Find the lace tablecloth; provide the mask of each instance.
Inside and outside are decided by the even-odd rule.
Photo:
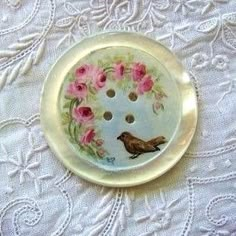
[[[204,235],[213,236],[236,235],[236,162],[235,158],[236,138],[236,2],[232,0],[79,0],[1,0],[0,5],[0,227],[0,235],[7,236],[14,235],[91,236],[96,235],[143,236],[155,235],[198,236]],[[189,71],[197,92],[199,107],[199,119],[197,131],[191,146],[177,166],[160,178],[145,185],[127,189],[110,189],[86,182],[65,169],[52,154],[46,143],[40,128],[39,103],[40,91],[47,73],[57,58],[71,45],[88,35],[109,30],[123,30],[140,32],[161,42],[172,49]]]

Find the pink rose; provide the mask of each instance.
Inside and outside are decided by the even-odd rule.
[[[114,65],[114,74],[115,78],[119,80],[123,78],[125,69],[125,67],[123,63],[118,63]]]
[[[87,95],[87,88],[86,84],[82,83],[80,83],[77,81],[70,83],[67,89],[67,93],[72,96],[79,98],[83,98],[82,99],[86,97]]]
[[[94,114],[91,108],[89,107],[76,107],[75,109],[74,107],[73,113],[73,117],[77,122],[82,123],[86,123],[93,120],[94,116]]]
[[[152,80],[150,75],[145,75],[143,79],[138,83],[137,92],[140,94],[144,94],[142,93],[147,92],[151,90],[154,84],[153,80]]]
[[[100,69],[95,69],[93,72],[93,80],[92,82],[95,89],[98,90],[104,87],[106,83],[106,75],[104,71]]]
[[[103,149],[99,149],[97,152],[98,156],[102,158],[103,158],[105,154],[105,150]]]
[[[104,142],[102,139],[97,139],[95,142],[97,146],[102,146]]]
[[[93,140],[95,136],[95,132],[94,129],[88,129],[80,139],[80,142],[85,145],[89,144]]]
[[[132,68],[132,76],[134,81],[139,81],[143,78],[146,73],[146,66],[143,64],[139,63],[135,63]]]
[[[76,69],[75,74],[76,77],[78,81],[85,82],[87,78],[85,77],[89,77],[92,71],[94,66],[93,65],[85,64]]]

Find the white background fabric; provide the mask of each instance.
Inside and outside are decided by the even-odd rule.
[[[93,0],[87,1],[65,0],[1,0],[0,5],[0,227],[0,235],[6,236],[17,235],[63,235],[68,236],[87,235],[108,235],[135,236],[154,235],[167,236],[171,235],[182,236],[188,235],[195,236],[206,235],[211,236],[236,235],[236,162],[235,158],[236,136],[236,2],[232,0]],[[57,58],[71,45],[88,35],[111,30],[119,30],[136,31],[158,40],[173,50],[188,70],[198,93],[199,111],[199,120],[196,134],[190,148],[180,162],[170,171],[162,177],[142,186],[126,189],[114,189],[97,186],[86,182],[67,171],[52,154],[46,143],[40,128],[39,109],[40,90],[47,73]]]

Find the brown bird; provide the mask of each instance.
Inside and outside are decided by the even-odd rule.
[[[119,136],[118,135],[117,139],[122,141],[123,142],[126,149],[129,153],[134,154],[129,158],[133,159],[137,158],[140,155],[144,153],[159,151],[160,151],[159,145],[162,144],[166,143],[166,141],[165,137],[161,136],[159,136],[148,141],[144,141],[132,135],[132,134],[128,132],[124,132]]]

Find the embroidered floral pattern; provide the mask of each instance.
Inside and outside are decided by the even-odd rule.
[[[10,155],[7,147],[3,144],[0,145],[0,153],[4,155],[0,160],[0,164],[5,165],[6,167],[8,176],[12,179],[18,177],[20,185],[22,185],[27,182],[33,182],[35,190],[38,195],[42,192],[42,181],[44,181],[52,178],[51,174],[38,175],[38,170],[40,166],[41,158],[41,152],[45,150],[47,146],[44,139],[42,140],[34,138],[35,136],[34,131],[42,132],[36,126],[32,126],[30,130],[28,138],[29,144],[31,148],[30,151],[25,154],[21,151],[20,151],[14,155]],[[12,193],[15,188],[7,186],[6,191],[8,193]],[[37,141],[43,141],[42,144]],[[31,120],[34,121],[35,117]],[[20,123],[22,122],[18,121]],[[0,128],[1,130],[1,125]]]
[[[234,90],[235,92],[236,86],[236,79],[233,78],[228,76],[226,79],[226,81],[219,84],[219,88],[224,91],[221,96],[217,102],[217,107],[220,113],[222,112],[220,108],[220,103],[224,100],[226,96],[230,95]]]
[[[221,38],[222,41],[224,46],[230,49],[236,50],[236,45],[235,41],[236,37],[231,28],[231,25],[235,25],[236,23],[236,12],[232,12],[234,13],[230,13],[217,16],[219,17],[214,17],[204,21],[200,22],[196,27],[197,31],[202,33],[207,34],[210,32],[214,32],[214,36],[210,43],[211,56],[215,55],[214,54],[214,50],[213,46],[217,39]]]
[[[136,0],[116,0],[66,1],[40,0],[31,1],[15,0],[5,0],[0,3],[1,20],[0,35],[2,44],[0,52],[0,93],[4,106],[1,106],[1,123],[0,152],[1,184],[0,235],[67,235],[127,235],[131,234],[144,235],[172,235],[175,221],[181,214],[181,226],[186,222],[183,232],[175,231],[179,235],[220,236],[225,235],[236,236],[235,228],[224,225],[220,227],[209,222],[203,214],[199,216],[196,206],[198,200],[204,210],[205,199],[209,202],[218,194],[223,194],[228,191],[234,194],[236,187],[234,175],[229,174],[225,177],[217,176],[212,178],[188,177],[190,207],[184,204],[187,194],[185,190],[178,206],[182,206],[180,212],[174,203],[169,209],[159,210],[163,202],[157,197],[157,204],[150,199],[150,191],[155,191],[155,184],[150,184],[150,188],[144,190],[134,198],[132,191],[123,189],[116,191],[104,188],[100,193],[100,187],[88,184],[76,177],[76,184],[69,184],[71,173],[67,171],[56,183],[54,192],[50,182],[52,175],[46,170],[55,166],[55,159],[51,153],[41,157],[40,153],[48,148],[39,126],[32,124],[40,119],[38,114],[27,120],[10,117],[14,114],[23,118],[26,114],[21,114],[17,102],[10,103],[5,115],[4,107],[12,96],[18,102],[16,90],[29,87],[36,96],[40,93],[32,83],[40,77],[41,83],[54,59],[65,50],[66,46],[90,34],[105,30],[127,30],[141,32],[161,40],[174,48],[181,61],[189,61],[199,81],[201,95],[199,105],[201,112],[199,127],[208,119],[224,122],[224,133],[231,127],[232,136],[220,137],[215,146],[200,147],[201,150],[189,150],[185,156],[189,158],[195,158],[191,175],[197,175],[202,171],[197,162],[206,162],[206,172],[210,175],[219,175],[223,172],[235,171],[235,163],[233,154],[236,149],[234,126],[229,107],[234,105],[236,82],[234,74],[235,26],[236,19],[235,9],[235,2],[231,0]],[[73,85],[67,93],[77,99],[86,99],[90,93],[89,88],[83,80],[78,86]],[[13,143],[4,136],[10,132],[13,137],[16,132],[15,124],[22,125],[21,131],[26,133],[27,144],[24,148],[18,147],[22,140]],[[84,143],[93,142],[96,147],[103,148],[104,140],[94,135],[95,129],[88,129],[81,138]],[[56,217],[58,222],[50,228],[47,216],[47,210],[52,201],[59,202],[58,210],[50,220]],[[125,65],[116,63],[112,72],[117,79],[117,83],[125,81]],[[234,214],[221,214],[216,205],[211,213],[213,221],[224,219],[221,215],[225,215],[228,223],[234,223]],[[204,138],[207,144],[216,139],[216,131],[205,127],[200,138]],[[171,188],[165,190],[165,199],[175,197],[175,187],[179,189],[179,182],[174,177]],[[162,95],[156,94],[157,101],[153,105],[153,110],[159,112],[162,104],[158,100]],[[210,103],[206,93],[213,94],[207,83],[217,87]],[[207,71],[214,68],[214,78],[223,78],[217,85]],[[205,191],[210,188],[206,183],[212,183],[212,197],[208,200]],[[38,101],[33,100],[32,109],[29,105],[29,113],[38,110]],[[220,113],[212,119],[210,107],[215,111],[215,104]],[[32,194],[42,194],[28,199],[29,190],[26,185],[32,187]],[[198,197],[197,185],[200,185],[205,197]],[[93,195],[101,205],[97,208],[94,200],[90,208]],[[61,165],[57,165],[54,174],[64,170]],[[139,220],[138,214],[142,218],[137,225],[132,225],[133,219]],[[142,201],[145,190],[147,204],[138,204]],[[147,232],[142,233],[140,226],[145,224]],[[100,82],[93,84],[98,88],[104,84]],[[100,155],[104,155],[104,150],[99,149]],[[188,211],[189,218],[182,217]],[[18,152],[11,151],[16,145]],[[33,156],[28,152],[27,147],[33,152]],[[222,182],[221,186],[217,187],[217,182]],[[180,175],[186,175],[185,169]],[[22,15],[19,22],[17,15]],[[145,87],[140,87],[141,94]],[[181,28],[185,23],[189,26]],[[149,81],[145,86],[151,86]],[[197,23],[197,30],[193,32]],[[6,123],[9,127],[5,131]],[[43,159],[50,162],[43,163]],[[57,44],[59,50],[55,50]],[[96,65],[100,68],[104,65]],[[197,74],[201,69],[201,75]],[[200,225],[198,219],[202,220]],[[167,23],[172,22],[172,26]]]
[[[207,66],[209,66],[209,62],[210,58],[204,53],[197,53],[192,56],[191,66],[196,69],[199,70],[204,68]],[[227,56],[225,55],[217,55],[213,57],[212,56],[211,62],[211,66],[217,70],[218,70],[222,71],[227,69],[228,68],[229,60]]]
[[[53,24],[55,12],[55,0],[50,0],[50,11],[49,20],[42,33],[34,32],[19,38],[18,41],[12,44],[5,50],[0,50],[0,71],[3,71],[0,75],[0,91],[4,87],[13,83],[16,79],[18,75],[23,75],[27,74],[32,66],[38,64],[45,50],[46,40],[45,38],[51,28]],[[14,6],[21,6],[20,5],[21,1],[7,0],[7,2]],[[38,0],[36,7],[37,11],[40,4]],[[8,31],[10,32],[14,32],[14,28]],[[25,26],[28,22],[26,20]],[[16,5],[13,3],[14,1]]]
[[[194,11],[196,10],[194,6],[191,5],[191,3],[197,2],[193,0],[175,0],[175,1],[177,4],[175,8],[175,12],[181,11],[184,16],[187,15],[188,10],[189,11],[192,12],[190,11]]]
[[[211,10],[213,8],[217,7],[217,3],[218,4],[228,3],[230,1],[228,0],[206,0],[208,1],[204,1],[204,5],[205,4],[203,8],[202,9],[201,14],[204,14]]]
[[[140,235],[149,235],[158,231],[158,230],[167,228],[170,225],[172,216],[170,211],[172,207],[173,207],[178,203],[179,199],[174,200],[169,203],[167,203],[165,195],[163,191],[161,189],[160,191],[161,205],[157,204],[157,207],[155,208],[152,207],[149,202],[147,196],[145,196],[145,205],[147,213],[145,216],[143,216],[136,218],[136,222],[140,223],[147,220],[147,219],[151,221],[153,225],[152,227],[150,226],[149,228],[151,229],[146,233]]]
[[[216,55],[212,60],[212,64],[216,69],[221,70],[225,70],[228,66],[229,60],[227,56],[223,55]]]
[[[102,27],[104,30],[109,29],[123,30],[125,29],[132,30],[136,29],[137,30],[141,30],[145,28],[146,33],[152,32],[155,25],[159,25],[163,24],[166,20],[166,16],[160,12],[167,9],[170,5],[168,0],[162,0],[158,2],[154,0],[148,1],[143,1],[139,0],[135,1],[125,1],[123,0],[118,3],[116,0],[112,0],[110,4],[107,1],[103,0],[101,1],[90,1],[91,11],[93,19],[97,22],[98,27]],[[144,12],[140,14],[140,8],[144,9]],[[148,25],[150,27],[144,27]]]
[[[20,8],[21,4],[22,4],[21,1],[22,0],[5,0],[5,1],[9,7],[15,8],[17,8],[15,9]]]
[[[189,42],[188,41],[188,39],[184,36],[183,31],[187,30],[189,26],[190,25],[179,26],[175,26],[171,23],[167,25],[166,28],[168,32],[169,33],[157,37],[157,40],[161,40],[161,41],[166,39],[170,39],[171,45],[170,43],[170,48],[173,49],[175,45],[177,39],[185,43]]]
[[[205,236],[226,236],[230,235],[230,232],[227,230],[225,230],[221,229],[223,230],[218,229],[220,230],[216,230],[212,228],[201,227],[200,230],[203,234],[200,235]]]
[[[68,16],[65,17],[58,20],[57,19],[56,25],[59,29],[68,31],[67,32],[58,42],[57,45],[58,48],[64,41],[68,40],[71,43],[76,41],[76,35],[75,37],[76,32],[79,32],[79,36],[86,36],[90,34],[90,26],[88,22],[88,18],[87,15],[89,11],[89,9],[88,8],[81,10],[77,9],[71,2],[64,1],[64,9],[68,15]]]
[[[205,220],[212,225],[209,227],[204,226],[200,226],[201,235],[213,236],[229,235],[233,234],[231,225],[234,225],[234,217],[226,214],[222,214],[222,210],[218,210],[220,213],[219,214],[215,213],[216,208],[220,206],[222,207],[222,202],[229,202],[235,205],[236,201],[236,197],[235,194],[231,194],[231,189],[229,193],[225,193],[222,195],[216,195],[216,191],[213,192],[213,194],[207,194],[208,198],[210,198],[205,205]],[[224,185],[226,181],[235,180],[236,176],[235,172],[226,175],[213,177],[203,178],[196,177],[188,178],[189,202],[189,206],[188,217],[185,226],[181,235],[183,236],[187,235],[191,235],[191,230],[193,223],[193,216],[196,217],[197,213],[195,212],[197,207],[195,204],[197,196],[195,195],[198,194],[197,187],[202,186],[208,186],[214,184],[215,188],[219,188],[219,186]],[[202,201],[201,205],[202,207],[204,203]],[[223,207],[223,211],[225,211],[225,207]],[[201,214],[201,219],[203,216]]]
[[[209,60],[208,56],[204,53],[197,53],[193,55],[192,59],[191,66],[197,69],[201,69],[207,66],[209,62],[208,60]]]
[[[28,163],[31,156],[29,153],[26,158],[23,158],[21,152],[18,156],[18,160],[13,159],[9,159],[7,162],[14,166],[14,169],[11,169],[8,173],[9,176],[12,177],[17,174],[19,174],[20,179],[19,177],[20,184],[24,183],[26,175],[31,176],[29,177],[35,178],[35,174],[32,171],[33,169],[38,167],[40,164],[40,163],[36,161],[37,162]]]
[[[2,227],[2,225],[3,219],[9,210],[10,210],[14,207],[17,207],[17,210],[16,210],[12,219],[14,234],[18,236],[22,235],[21,230],[20,224],[19,223],[19,219],[24,217],[24,222],[26,225],[31,227],[36,225],[41,219],[43,214],[41,209],[38,205],[34,199],[28,198],[16,198],[5,205],[3,209],[1,209],[0,216],[0,223]],[[0,234],[3,235],[3,232],[1,226],[0,229]]]

